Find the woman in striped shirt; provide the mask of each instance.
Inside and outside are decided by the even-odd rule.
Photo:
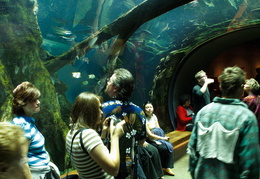
[[[13,114],[16,115],[11,122],[12,123],[19,126],[23,129],[25,133],[25,137],[27,138],[28,154],[28,166],[29,164],[31,174],[33,179],[41,179],[45,177],[45,175],[51,171],[51,167],[55,168],[57,175],[57,179],[59,175],[59,170],[54,164],[50,162],[50,158],[48,153],[45,148],[45,141],[44,137],[37,128],[35,124],[35,119],[31,116],[40,111],[40,103],[39,98],[41,94],[39,90],[30,82],[23,82],[14,89],[13,94],[13,101],[12,106]]]
[[[122,126],[124,122],[120,122],[115,127],[112,119],[106,118],[103,123],[103,128],[101,136],[97,132],[102,120],[103,114],[101,107],[100,98],[96,95],[92,93],[83,92],[76,98],[72,109],[71,116],[71,129],[68,133],[66,139],[66,148],[71,157],[72,162],[74,166],[78,172],[81,179],[92,178],[112,178],[118,174],[119,168],[120,159],[119,148],[119,139],[123,134],[123,130]],[[110,133],[110,150],[104,145],[102,139],[105,139]],[[81,129],[82,131],[79,133],[76,132]]]

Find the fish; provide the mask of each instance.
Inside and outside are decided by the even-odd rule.
[[[95,75],[93,74],[89,74],[88,77],[90,79],[95,79]]]
[[[65,44],[61,43],[48,39],[43,39],[43,40],[42,46],[45,47],[49,47],[53,48],[62,49],[69,50],[70,48],[70,46]]]
[[[167,23],[165,27],[160,31],[163,32],[169,29],[169,24]]]
[[[89,60],[88,57],[83,56],[83,57],[79,59],[82,60],[82,61],[87,63],[88,64],[89,64]]]
[[[55,27],[53,28],[55,32],[55,33],[59,35],[64,36],[72,35],[72,32],[71,31],[66,29],[62,27]]]
[[[141,32],[147,34],[148,35],[152,35],[152,33],[150,31],[146,30],[141,30]]]
[[[81,73],[79,72],[72,72],[72,77],[75,78],[81,78]]]
[[[15,74],[18,74],[20,68],[16,65],[15,66],[15,71],[14,69]]]
[[[82,84],[84,86],[86,86],[90,83],[87,81],[83,81]]]
[[[260,8],[256,8],[256,9],[251,10],[251,12],[260,12]]]
[[[76,39],[76,35],[74,34],[70,34],[72,35],[64,36],[65,35],[60,36],[63,40],[68,41],[74,41]]]
[[[23,66],[22,68],[22,72],[24,75],[26,68],[27,70],[27,66]]]

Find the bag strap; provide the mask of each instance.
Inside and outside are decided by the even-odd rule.
[[[81,130],[80,135],[80,141],[81,147],[85,153],[88,153],[85,148],[83,142],[82,135],[82,131],[85,129],[87,128],[82,128],[83,130]]]
[[[82,128],[77,131],[76,132],[73,136],[72,139],[70,149],[70,153],[69,162],[67,167],[68,169],[71,165],[71,160],[72,150],[73,142],[75,138],[78,134],[79,132],[80,134],[80,139],[81,147],[82,147],[84,152],[86,152],[86,151],[83,144],[82,137],[82,131],[88,128]],[[68,173],[67,172],[66,179],[70,178],[69,177]]]
[[[71,142],[70,155],[71,157],[72,150],[73,142],[77,134],[81,132],[85,129],[87,128],[82,128],[78,130],[74,135]],[[82,137],[80,139],[82,144]],[[82,136],[82,135],[81,134],[81,136]]]

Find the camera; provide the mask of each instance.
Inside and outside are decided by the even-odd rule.
[[[121,120],[121,119],[116,117],[115,115],[112,115],[109,117],[110,119],[108,123],[108,125],[110,125],[110,121],[113,120],[114,121],[114,125],[115,125],[123,120]]]

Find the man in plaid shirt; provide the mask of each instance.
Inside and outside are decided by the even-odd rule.
[[[220,89],[222,93],[222,98],[218,97],[215,97],[212,102],[201,109],[198,113],[195,120],[195,125],[188,146],[188,152],[190,155],[189,170],[193,179],[241,179],[259,179],[260,157],[258,141],[258,129],[256,117],[247,107],[245,103],[241,102],[241,98],[243,93],[243,87],[245,80],[245,72],[237,66],[226,68],[219,77],[220,85]]]

